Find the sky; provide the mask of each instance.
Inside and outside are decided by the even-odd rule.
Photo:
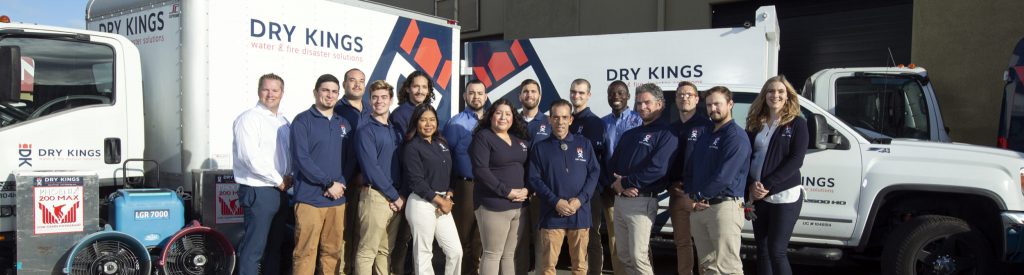
[[[85,10],[88,0],[0,0],[0,15],[6,15],[10,17],[12,22],[27,23],[85,29]]]

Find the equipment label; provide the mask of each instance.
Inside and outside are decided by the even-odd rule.
[[[243,223],[243,213],[241,205],[239,204],[238,189],[238,183],[216,183],[216,191],[217,205],[216,218],[215,222],[218,224],[237,223]]]
[[[83,192],[83,177],[71,176],[73,177],[35,177],[33,191],[34,205],[34,234],[46,234],[80,232],[84,231],[84,212],[82,208],[84,203]]]
[[[135,210],[134,215],[135,220],[168,220],[170,215],[169,210],[165,209],[159,210]]]

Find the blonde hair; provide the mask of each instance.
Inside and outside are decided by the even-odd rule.
[[[787,100],[779,114],[779,122],[781,126],[792,121],[800,114],[799,100],[798,95],[790,82],[782,75],[778,75],[767,80],[763,86],[760,92],[753,102],[747,117],[746,124],[747,131],[755,133],[760,132],[766,123],[768,123],[770,118],[770,110],[767,105],[766,100],[766,95],[770,88],[771,84],[776,83],[782,83],[785,87],[787,96]]]
[[[373,82],[372,82],[370,86],[369,87],[369,91],[383,90],[387,90],[389,94],[389,98],[394,96],[394,88],[384,80],[377,80]]]

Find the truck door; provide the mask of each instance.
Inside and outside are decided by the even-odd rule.
[[[114,39],[94,36],[85,39],[49,34],[8,33],[0,36],[0,46],[15,46],[20,48],[22,75],[19,99],[0,103],[0,166],[5,184],[13,182],[12,172],[18,170],[95,170],[100,176],[102,185],[111,184],[120,166],[120,153],[128,129],[127,124],[126,94],[116,92],[126,84],[123,75],[116,72],[126,66],[119,64],[114,45],[119,45]],[[12,230],[13,219],[0,219],[0,231]],[[0,204],[13,204],[15,199],[3,196]],[[13,192],[13,187],[1,190]]]
[[[847,239],[852,234],[857,216],[856,205],[859,196],[862,177],[862,163],[858,138],[840,127],[837,121],[830,121],[829,126],[836,130],[841,145],[827,149],[816,149],[810,144],[801,169],[801,179],[805,192],[804,203],[793,233],[793,241],[798,242],[802,238],[840,240]],[[733,115],[736,122],[744,128],[749,108],[757,94],[751,93],[735,93]],[[801,98],[801,106],[802,116],[812,125],[815,113],[820,113],[826,116],[831,116],[819,108],[808,108],[804,106],[814,106],[812,101]],[[746,222],[743,230],[745,238],[754,238],[751,223]],[[815,129],[809,125],[809,132]],[[810,132],[812,139],[814,134]]]

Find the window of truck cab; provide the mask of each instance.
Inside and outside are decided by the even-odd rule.
[[[114,63],[115,57],[113,48],[107,45],[70,39],[42,37],[9,36],[0,38],[0,46],[19,46],[21,54],[22,75],[20,101],[0,104],[0,128],[8,127],[51,115],[69,112],[89,106],[112,105],[115,99],[114,88]]]
[[[836,82],[835,105],[835,115],[842,120],[859,130],[867,130],[894,138],[905,138],[925,140],[930,140],[929,110],[923,87],[916,76],[910,75],[861,74],[852,76],[839,78]]]

